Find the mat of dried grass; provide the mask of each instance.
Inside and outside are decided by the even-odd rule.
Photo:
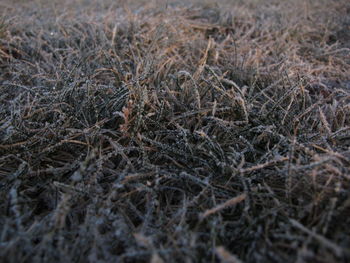
[[[214,4],[209,1],[40,1],[4,1],[0,5],[0,200],[0,262],[345,262],[350,261],[350,183],[350,107],[349,4],[346,0],[334,1],[220,1]]]

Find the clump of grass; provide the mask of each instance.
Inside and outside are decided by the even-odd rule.
[[[347,71],[350,65],[345,44],[335,32],[343,30],[346,23],[338,19],[348,8],[346,0],[324,6],[325,1],[285,3],[266,0],[214,4],[170,2],[164,5],[132,3],[122,5],[113,1],[91,1],[82,9],[80,0],[38,5],[33,2],[19,4],[17,9],[7,8],[6,16],[14,22],[7,26],[7,37],[0,42],[8,57],[2,60],[0,76],[0,199],[0,259],[7,262],[65,261],[170,262],[237,262],[286,261],[345,262],[349,260],[349,154],[349,95]]]

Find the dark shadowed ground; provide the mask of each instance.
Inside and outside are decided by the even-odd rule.
[[[350,3],[344,0],[286,1],[261,0],[235,1],[101,1],[86,0],[64,1],[15,1],[1,0],[0,8],[0,262],[255,262],[350,262],[350,250]]]

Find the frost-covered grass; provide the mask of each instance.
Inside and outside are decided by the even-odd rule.
[[[319,0],[311,1],[220,1],[214,4],[209,1],[77,1],[3,1],[0,6],[0,262],[304,262],[348,262],[350,258],[350,170],[350,109],[349,105],[350,87],[350,4],[346,0],[332,1]]]

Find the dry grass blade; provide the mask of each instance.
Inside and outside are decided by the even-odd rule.
[[[237,258],[237,257],[233,255],[224,248],[225,247],[219,246],[221,247],[216,247],[215,252],[216,250],[216,253],[219,257],[222,263],[242,263],[242,261]]]
[[[209,216],[216,213],[221,211],[225,209],[233,206],[245,200],[247,195],[246,194],[242,194],[240,195],[235,197],[217,206],[207,210],[203,213],[200,216],[201,219],[204,219]]]

